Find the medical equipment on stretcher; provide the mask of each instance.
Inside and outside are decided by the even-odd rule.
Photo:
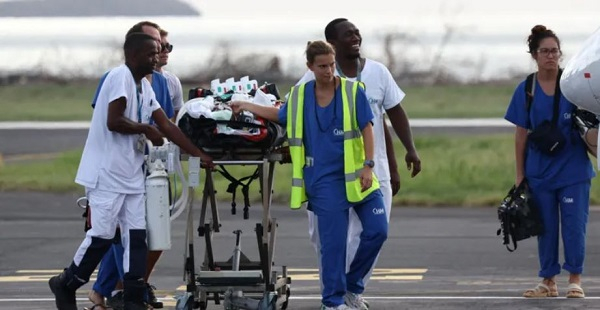
[[[269,151],[282,145],[285,140],[285,129],[278,125],[256,116],[249,112],[245,111],[239,115],[235,115],[229,106],[229,102],[233,100],[251,101],[259,105],[278,107],[281,105],[278,88],[273,84],[265,83],[264,85],[246,92],[237,92],[231,91],[221,94],[214,93],[212,89],[192,88],[189,93],[189,99],[183,106],[176,118],[177,125],[192,142],[203,149],[215,159],[260,159]],[[253,155],[243,152],[249,149],[262,151]]]

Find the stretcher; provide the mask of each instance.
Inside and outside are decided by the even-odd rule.
[[[204,169],[204,178],[198,227],[194,230],[193,194],[194,188],[188,185],[180,200],[185,201],[176,212],[181,213],[183,209],[187,210],[187,219],[185,239],[184,268],[184,279],[186,283],[186,292],[177,299],[176,310],[207,309],[209,303],[222,304],[225,310],[247,309],[258,310],[287,309],[291,280],[288,275],[286,266],[274,267],[274,259],[277,224],[277,220],[271,217],[270,211],[274,173],[274,167],[276,163],[286,162],[285,148],[267,149],[204,149],[213,157],[216,166],[221,167],[237,165],[256,166],[262,200],[262,220],[256,224],[255,231],[259,255],[258,260],[251,260],[241,251],[240,240],[241,231],[236,230],[232,257],[226,261],[218,260],[213,254],[213,234],[221,232],[221,226],[215,193],[214,181],[215,171]],[[195,239],[195,232],[204,240],[205,253],[201,263],[197,265],[197,259],[194,255]],[[181,160],[191,160],[183,155]],[[246,208],[244,218],[248,216]]]

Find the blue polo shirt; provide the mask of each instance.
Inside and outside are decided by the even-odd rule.
[[[168,118],[174,117],[174,110],[171,99],[168,89],[168,83],[166,79],[163,75],[156,71],[154,71],[152,75],[152,88],[155,93],[156,100],[157,100]],[[94,108],[98,95],[108,73],[107,71],[101,78],[95,94],[91,104],[92,108]]]
[[[559,106],[558,126],[566,139],[566,145],[561,151],[554,155],[543,154],[528,141],[526,149],[525,176],[531,186],[536,187],[540,186],[552,190],[589,180],[596,176],[587,153],[585,144],[578,132],[573,126],[571,116],[575,106],[561,95]],[[525,80],[517,86],[506,112],[505,119],[518,126],[531,130],[535,128],[545,120],[552,120],[554,96],[545,94],[539,83],[535,83],[534,97],[528,114],[526,106]]]
[[[328,210],[347,209],[353,206],[346,198],[344,166],[343,105],[340,86],[336,89],[335,96],[331,103],[324,108],[317,105],[315,95],[315,80],[309,82],[305,85],[303,123],[303,140],[306,156],[313,158],[313,165],[304,167],[304,180],[306,192],[312,209],[317,215]],[[356,115],[360,131],[374,118],[366,95],[363,89],[359,87],[356,99]],[[287,103],[280,110],[278,116],[280,125],[287,126]]]

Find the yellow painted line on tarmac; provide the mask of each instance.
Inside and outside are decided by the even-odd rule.
[[[0,283],[13,282],[44,282],[48,281],[51,277],[56,275],[62,272],[62,269],[54,269],[40,270],[35,269],[31,270],[18,270],[14,272],[19,275],[4,276],[0,276]],[[97,271],[95,271],[89,281],[95,281],[95,277],[97,276]]]
[[[425,268],[377,268],[373,270],[373,275],[378,274],[386,274],[390,273],[399,274],[397,273],[404,274],[420,274],[425,273],[429,270]],[[314,272],[318,273],[318,269],[314,268],[288,268],[288,272],[291,273],[310,272]]]
[[[35,270],[17,270],[16,273],[19,274],[23,274],[23,273],[27,274],[31,273],[33,274],[37,273],[46,274],[57,274],[62,272],[64,270],[60,269],[53,269],[43,270],[39,270],[33,269]]]
[[[163,302],[163,306],[166,307],[175,307],[177,302],[174,297],[175,296],[166,296],[165,298],[161,298],[159,299]]]
[[[423,280],[423,275],[429,270],[424,268],[382,268],[373,270],[372,280],[385,281],[419,281]],[[0,276],[0,283],[15,282],[45,282],[51,277],[62,272],[62,269],[49,269],[45,270],[35,269],[29,270],[17,270],[14,272],[18,275]],[[319,281],[319,276],[318,269],[314,268],[290,268],[288,274],[293,281]],[[185,291],[187,286],[181,285],[175,290],[180,291]],[[97,274],[97,270],[92,275],[90,281],[94,281]]]
[[[419,281],[423,280],[423,275],[429,270],[425,268],[381,268],[379,269],[375,269],[370,279],[380,281]],[[288,276],[291,277],[292,281],[319,281],[319,276],[318,269],[314,268],[288,268]],[[182,285],[175,290],[180,291],[185,291],[187,286]]]
[[[315,274],[288,274],[288,275],[292,280],[293,281],[306,281],[319,280],[319,274],[317,273],[313,273]]]

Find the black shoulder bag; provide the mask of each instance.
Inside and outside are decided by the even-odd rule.
[[[551,121],[545,120],[529,132],[528,138],[537,149],[544,154],[549,155],[553,155],[559,152],[563,148],[566,143],[566,139],[560,130],[558,124],[559,104],[561,95],[560,86],[560,79],[562,72],[560,69],[557,77],[553,105],[553,116]],[[533,101],[533,97],[535,89],[536,73],[528,75],[525,86],[526,98],[526,104],[528,113],[529,115]]]
[[[543,226],[538,207],[530,197],[530,195],[526,180],[524,180],[517,186],[513,186],[509,191],[507,195],[503,200],[497,210],[498,218],[500,222],[500,229],[497,230],[497,235],[502,235],[503,239],[503,243],[506,247],[508,251],[512,252],[517,249],[517,242],[543,233]],[[509,247],[512,241],[513,247]]]

